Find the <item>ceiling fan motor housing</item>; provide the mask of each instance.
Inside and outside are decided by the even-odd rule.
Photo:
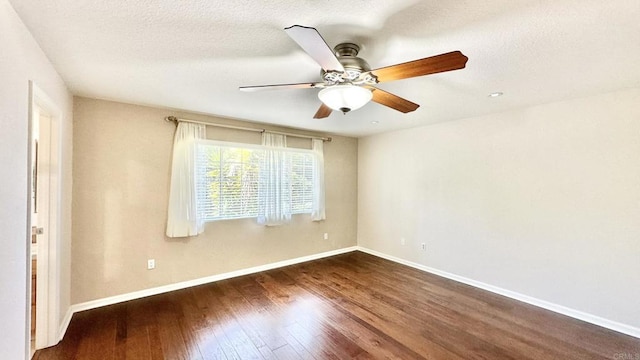
[[[357,45],[352,43],[340,43],[333,48],[338,60],[344,67],[344,73],[335,71],[329,71],[321,70],[321,74],[322,78],[330,83],[336,84],[346,82],[351,82],[357,80],[363,72],[371,71],[371,69],[368,63],[363,59],[357,56],[357,55],[361,48]]]
[[[356,57],[360,50],[360,48],[357,44],[351,43],[340,43],[334,47],[334,51],[337,57],[347,56],[352,57]]]

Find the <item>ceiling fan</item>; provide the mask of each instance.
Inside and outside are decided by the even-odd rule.
[[[406,113],[416,110],[420,105],[375,87],[378,83],[461,69],[465,67],[468,58],[459,51],[455,51],[412,61],[372,70],[367,62],[361,58],[357,57],[360,47],[352,43],[342,43],[335,46],[333,52],[315,28],[297,25],[293,25],[284,29],[289,36],[322,67],[320,82],[250,86],[241,86],[240,91],[251,91],[281,89],[323,89],[317,94],[322,103],[314,117],[316,119],[328,117],[334,109],[345,113],[360,108],[371,100],[401,112]]]

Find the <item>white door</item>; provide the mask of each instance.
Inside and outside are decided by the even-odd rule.
[[[37,251],[36,255],[37,263],[36,298],[36,320],[35,349],[45,348],[48,344],[47,330],[48,326],[48,313],[47,308],[49,291],[48,286],[49,249],[51,229],[50,222],[50,182],[52,169],[51,158],[51,118],[38,107],[34,113],[34,118],[37,122],[38,130],[36,166],[35,176],[36,188],[35,207],[37,211],[37,224],[35,224],[37,231]]]
[[[38,146],[36,169],[30,176],[37,180],[35,186],[37,195],[34,202],[30,199],[29,208],[37,208],[37,213],[34,222],[37,229],[37,268],[36,291],[35,348],[39,349],[55,345],[58,341],[60,321],[59,296],[59,274],[60,270],[58,258],[60,223],[60,178],[61,166],[60,135],[61,113],[55,103],[31,81],[30,86],[31,108],[30,106],[31,138],[37,138]],[[31,313],[31,302],[28,301],[28,312]],[[28,247],[31,251],[31,240],[29,235]],[[34,128],[38,133],[34,137]],[[30,270],[28,280],[31,281]],[[28,331],[28,339],[32,331]]]

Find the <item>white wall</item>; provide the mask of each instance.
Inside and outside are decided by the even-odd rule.
[[[0,322],[3,330],[0,339],[0,359],[25,359],[26,353],[27,265],[27,212],[28,190],[27,178],[28,168],[28,133],[29,81],[32,80],[58,104],[63,114],[62,135],[63,186],[62,201],[62,242],[58,259],[62,264],[61,275],[62,296],[60,306],[62,316],[70,305],[69,292],[71,209],[71,142],[72,98],[58,74],[8,2],[0,0],[0,78],[2,82],[0,89],[0,113],[2,130],[0,134],[0,167],[3,175],[0,181],[0,296]]]
[[[634,327],[640,329],[640,146],[640,88],[544,105],[526,109],[405,130],[359,139],[358,244],[389,255]],[[426,242],[427,252],[420,251],[421,242]],[[406,246],[401,245],[401,237],[406,238]]]

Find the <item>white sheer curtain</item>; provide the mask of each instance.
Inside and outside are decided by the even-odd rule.
[[[198,140],[205,139],[206,135],[205,125],[180,122],[177,127],[174,139],[171,178],[166,235],[170,237],[179,237],[194,236],[204,232],[204,222],[198,217],[196,199],[196,169],[195,165]]]
[[[262,145],[266,147],[264,161],[260,169],[259,204],[259,212],[257,220],[259,224],[270,226],[282,225],[291,221],[291,215],[290,200],[291,198],[289,160],[286,152],[280,150],[286,148],[286,136],[279,134],[275,134],[264,132],[262,135]]]
[[[324,169],[323,139],[312,139],[312,150],[314,153],[314,161],[315,163],[313,168],[314,196],[312,206],[311,220],[315,221],[326,220],[325,203],[325,192]]]

